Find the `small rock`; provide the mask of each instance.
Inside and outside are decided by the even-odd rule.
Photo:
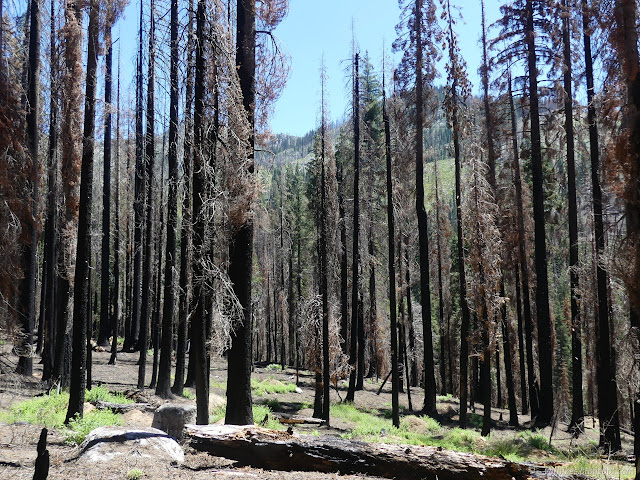
[[[297,387],[296,386],[295,392],[299,394],[303,393],[303,390],[301,388]]]
[[[196,407],[192,405],[175,404],[167,403],[158,408],[154,413],[152,427],[157,428],[167,433],[176,439],[181,440],[183,435],[183,431],[185,424],[196,422]]]

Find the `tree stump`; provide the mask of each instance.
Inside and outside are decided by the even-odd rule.
[[[47,428],[43,428],[40,435],[40,438],[37,445],[37,457],[35,463],[35,468],[34,473],[33,480],[46,480],[48,476],[49,470],[49,453],[47,447],[47,436],[48,432]]]

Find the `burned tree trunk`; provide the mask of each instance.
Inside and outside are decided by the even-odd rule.
[[[351,329],[349,363],[352,368],[346,400],[353,402],[357,388],[358,370],[356,369],[357,365],[357,344],[360,337],[358,321],[359,317],[359,227],[359,186],[360,164],[359,113],[359,53],[356,52],[354,60],[354,72],[353,76],[354,88],[353,109],[354,117],[353,121],[354,135],[354,199],[353,222],[352,279],[352,296]]]
[[[92,0],[90,4],[89,18],[88,61],[87,68],[84,133],[81,174],[78,232],[74,294],[72,350],[70,396],[65,425],[78,415],[82,419],[86,382],[85,374],[87,322],[87,317],[90,313],[89,300],[91,294],[90,281],[91,245],[90,240],[91,236],[93,169],[94,141],[95,137],[95,103],[99,21],[99,13],[100,3],[96,0]]]

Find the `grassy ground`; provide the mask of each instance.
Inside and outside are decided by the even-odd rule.
[[[90,431],[101,426],[122,425],[122,415],[114,413],[109,410],[92,410],[85,413],[81,419],[73,420],[68,425],[64,425],[69,399],[69,392],[57,393],[53,392],[14,404],[8,410],[0,410],[0,421],[9,424],[24,422],[35,425],[39,425],[58,429],[69,443],[77,444],[81,443]],[[116,403],[131,403],[131,401],[120,394],[111,393],[105,387],[95,387],[91,390],[86,392],[85,401],[93,404],[99,400]]]
[[[508,412],[497,408],[493,412],[493,429],[488,439],[478,434],[482,419],[477,408],[470,411],[470,427],[464,430],[457,428],[458,400],[451,396],[438,396],[437,401],[440,422],[416,412],[423,403],[423,391],[414,387],[411,392],[414,411],[408,410],[406,392],[401,399],[401,428],[393,427],[391,421],[391,398],[389,384],[377,395],[381,380],[366,379],[364,390],[356,392],[356,404],[343,403],[346,385],[341,382],[331,389],[331,426],[294,426],[295,434],[332,435],[360,441],[438,446],[447,449],[505,458],[512,461],[542,464],[564,474],[571,473],[588,474],[596,478],[633,478],[633,466],[624,460],[631,452],[632,443],[629,435],[623,437],[624,453],[614,459],[606,458],[597,450],[598,426],[589,417],[585,434],[576,440],[566,433],[565,425],[559,424],[551,436],[551,429],[535,431],[526,428],[531,418],[520,416],[521,428],[509,427],[506,420]],[[65,427],[63,423],[68,401],[68,393],[46,395],[35,377],[28,382],[14,375],[6,375],[0,379],[0,435],[0,444],[16,445],[17,439],[25,439],[8,454],[8,459],[23,458],[22,462],[32,462],[39,426],[48,426],[61,440],[55,454],[62,460],[72,453],[64,447],[81,442],[89,431],[101,425],[123,424],[134,427],[151,425],[151,413],[140,411],[129,417],[98,410],[87,410],[82,420]],[[273,412],[311,416],[314,396],[314,375],[310,372],[298,372],[272,364],[262,368],[256,367],[252,376],[255,422],[267,428],[287,429],[273,418]],[[87,392],[87,402],[102,400],[123,404],[129,400],[116,392],[135,389],[137,378],[137,354],[120,355],[117,367],[107,365],[108,352],[94,352],[94,379],[104,385]],[[210,388],[210,423],[224,422],[226,389],[226,363],[216,360],[212,365]],[[205,479],[206,468],[222,468],[206,459],[190,455],[187,462],[197,461]],[[194,389],[185,389],[185,396],[170,401],[195,404]],[[117,478],[136,478],[136,465],[122,465],[123,474]],[[154,472],[145,466],[144,478],[167,478],[167,472]],[[154,396],[151,390],[145,390],[145,401],[160,405],[164,400]],[[60,468],[56,478],[74,478]],[[321,477],[275,476],[293,480],[308,478],[326,478]],[[179,470],[171,475],[184,473],[187,479],[194,472]],[[19,469],[20,475],[27,479],[28,472]],[[260,478],[273,478],[268,474],[260,472]],[[66,469],[72,468],[71,464],[62,464]],[[28,428],[29,435],[19,432]],[[0,451],[0,466],[4,458]]]

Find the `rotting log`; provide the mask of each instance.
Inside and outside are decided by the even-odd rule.
[[[103,410],[109,409],[115,413],[125,413],[129,411],[135,410],[146,411],[155,411],[156,407],[151,404],[147,403],[115,403],[98,400],[95,404],[96,408]]]
[[[283,413],[271,413],[270,415],[277,420],[282,424],[307,424],[320,425],[324,423],[324,419],[315,418]]]
[[[342,474],[364,474],[390,478],[402,478],[408,480],[460,480],[523,480],[531,478],[529,467],[504,460],[445,450],[435,447],[380,444],[349,441],[334,437],[299,436],[253,426],[211,425],[186,425],[185,433],[194,449],[237,461],[243,465],[274,470],[297,471],[338,472]]]

